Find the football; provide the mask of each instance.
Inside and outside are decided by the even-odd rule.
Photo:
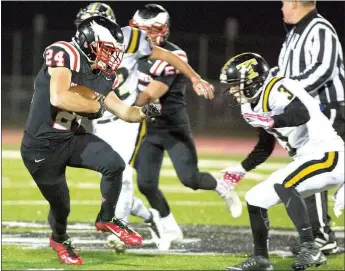
[[[121,254],[125,253],[126,247],[126,245],[117,237],[112,234],[107,237],[107,243],[106,243],[109,248],[113,249],[116,253],[117,254]]]
[[[74,86],[70,87],[69,91],[70,91],[74,93],[82,96],[86,98],[93,99],[91,100],[97,99],[97,93],[91,89],[87,87],[80,85],[76,85],[78,86]]]

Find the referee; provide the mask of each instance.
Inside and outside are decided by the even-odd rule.
[[[321,16],[316,9],[316,1],[283,1],[282,10],[284,23],[291,29],[288,33],[284,42],[280,53],[277,67],[272,68],[271,73],[274,75],[278,74],[299,81],[302,85],[320,104],[320,108],[329,119],[337,132],[344,141],[345,135],[344,94],[345,84],[344,73],[343,51],[336,32],[331,23]],[[312,225],[315,242],[325,254],[329,254],[338,252],[339,248],[335,239],[334,233],[331,229],[329,223],[327,191],[322,193],[318,193],[306,199],[309,215]],[[298,253],[299,247],[298,245],[291,250],[295,253]]]

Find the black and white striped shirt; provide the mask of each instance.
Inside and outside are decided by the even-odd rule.
[[[333,26],[315,10],[313,10],[294,26],[288,34],[283,44],[278,61],[279,75],[291,78],[299,81],[306,90],[322,104],[344,101],[345,79],[344,65],[342,47],[336,32]]]

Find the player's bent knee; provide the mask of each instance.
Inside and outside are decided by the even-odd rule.
[[[151,193],[155,193],[158,188],[157,186],[149,183],[141,182],[139,183],[138,181],[138,188],[141,193],[147,196],[148,195],[153,194]]]
[[[199,182],[201,178],[201,174],[198,172],[185,172],[183,176],[179,178],[181,179],[180,180],[183,184],[185,186],[194,190],[198,190],[199,188]]]
[[[245,199],[248,205],[259,207],[267,209],[268,208],[264,203],[262,197],[264,196],[259,194],[258,193],[254,187],[245,194]]]
[[[115,153],[113,154],[115,155],[106,155],[102,165],[103,169],[103,170],[102,174],[110,176],[114,176],[119,174],[123,172],[125,169],[126,165],[123,159]]]

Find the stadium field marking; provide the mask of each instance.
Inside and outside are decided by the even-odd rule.
[[[43,238],[21,237],[17,237],[6,234],[7,235],[2,237],[2,243],[5,244],[40,244],[45,245],[48,247],[49,243],[49,239],[47,238]],[[73,244],[77,245],[86,244],[102,244],[106,245],[107,241],[98,239],[94,240],[87,239],[73,238]],[[199,242],[202,240],[199,238],[185,238],[179,243],[183,244],[187,244]],[[144,239],[142,242],[143,245],[149,245],[154,244],[153,240],[151,239],[147,240]]]
[[[239,161],[238,159],[238,161],[231,159],[213,159],[215,160],[207,159],[200,159],[198,162],[198,166],[202,168],[226,168],[226,167],[238,165]],[[267,162],[257,167],[257,169],[266,170],[275,170],[280,168],[287,164],[288,163],[276,162]],[[2,158],[11,159],[21,159],[21,155],[19,151],[7,150],[3,150],[2,153]],[[173,166],[172,162],[171,162],[170,158],[164,157],[163,162],[163,166]]]
[[[49,229],[49,224],[42,222],[36,222],[14,221],[2,221],[2,227],[13,228],[21,228],[44,229]],[[74,223],[68,225],[68,230],[88,231],[92,230],[93,232],[95,229],[94,225],[89,223]],[[286,229],[270,229],[270,235],[274,235],[289,236],[289,235],[298,236],[298,233],[292,228],[288,230]],[[340,238],[344,238],[345,234],[344,230],[344,226],[333,226],[332,229],[336,232],[336,236]],[[237,228],[235,233],[249,234],[251,233],[251,229],[249,228]],[[200,239],[190,238],[190,242],[194,242]],[[147,230],[148,232],[148,227],[142,227],[141,230]],[[15,236],[17,233],[10,233]],[[182,228],[184,227],[182,224]]]
[[[171,205],[180,206],[223,206],[225,203],[222,201],[211,201],[207,202],[203,201],[169,201],[170,206]],[[35,206],[39,206],[48,205],[48,202],[45,200],[5,200],[1,202],[3,206],[15,206],[20,205]],[[90,206],[95,205],[99,206],[100,202],[99,200],[71,200],[71,204],[74,205],[81,205]],[[245,205],[244,203],[243,201],[243,205]]]

